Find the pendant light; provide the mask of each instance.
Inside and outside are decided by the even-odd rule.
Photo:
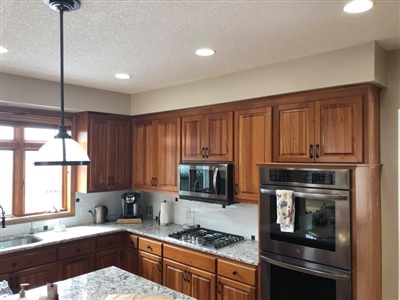
[[[64,166],[71,165],[88,165],[90,161],[88,156],[84,149],[75,141],[71,137],[67,132],[67,128],[64,123],[64,60],[63,37],[63,13],[79,9],[81,3],[77,0],[44,0],[44,3],[54,10],[58,11],[60,16],[60,72],[61,94],[61,123],[58,128],[58,133],[54,138],[43,145],[38,151],[34,165],[39,166],[60,165]]]

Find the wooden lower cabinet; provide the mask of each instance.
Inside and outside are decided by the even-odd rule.
[[[218,276],[217,291],[217,300],[252,300],[256,299],[256,289],[255,287],[222,277]]]
[[[123,250],[122,246],[118,248],[111,249],[109,250],[101,251],[96,253],[96,269],[100,269],[112,266],[121,267],[122,267]]]
[[[96,257],[94,253],[91,254],[82,256],[62,261],[58,262],[58,280],[64,280],[73,277],[85,274],[96,270]]]
[[[185,265],[168,259],[163,259],[163,276],[164,278],[163,285],[167,287],[197,299],[212,300],[216,297],[215,289],[216,283],[216,278],[215,274]]]
[[[137,275],[138,273],[138,251],[139,250],[128,247],[124,247],[123,264],[122,268],[125,270],[129,272]]]
[[[138,275],[159,284],[162,284],[162,258],[159,256],[148,253],[143,251],[139,251],[138,257],[139,265]]]

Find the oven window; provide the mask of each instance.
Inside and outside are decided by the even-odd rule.
[[[279,300],[336,300],[336,280],[310,275],[273,265],[270,265],[271,295],[270,299]]]
[[[336,238],[336,214],[335,201],[331,200],[318,200],[295,197],[295,228],[294,233],[281,232],[280,225],[275,223],[277,217],[276,196],[271,196],[270,206],[271,234],[270,238],[274,240],[326,250],[334,252],[336,249],[335,236]]]

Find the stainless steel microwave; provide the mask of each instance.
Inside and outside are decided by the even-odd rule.
[[[225,205],[233,204],[233,164],[215,163],[181,163],[179,166],[179,196],[181,199],[185,199]]]

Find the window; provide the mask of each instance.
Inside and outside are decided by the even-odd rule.
[[[33,166],[36,151],[47,141],[54,138],[58,131],[53,119],[45,116],[35,117],[28,115],[13,116],[12,121],[7,122],[7,118],[0,112],[0,202],[6,214],[8,223],[19,223],[17,219],[21,220],[28,216],[35,216],[35,219],[47,219],[55,217],[59,218],[61,214],[66,213],[70,216],[73,211],[71,200],[71,167],[55,166]],[[16,222],[9,222],[13,220]]]

